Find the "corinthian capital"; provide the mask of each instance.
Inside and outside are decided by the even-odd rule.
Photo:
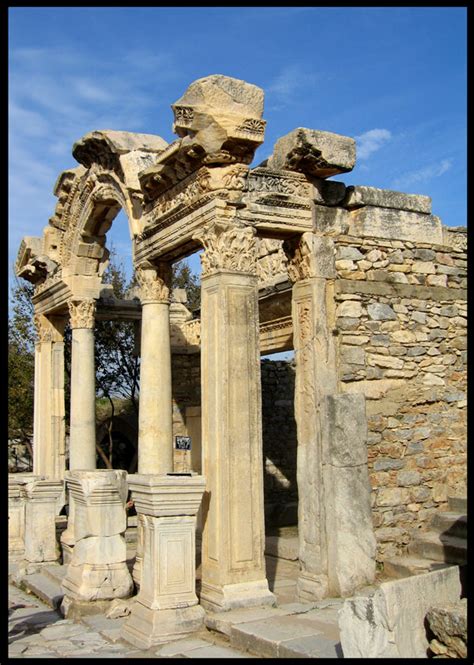
[[[160,262],[155,265],[149,262],[145,262],[137,266],[135,274],[140,287],[140,298],[142,303],[148,302],[169,303],[172,270],[170,264],[165,262]]]
[[[224,222],[217,221],[195,233],[193,238],[202,244],[205,250],[201,255],[202,277],[206,277],[213,273],[220,271],[226,271],[256,274],[257,258],[257,244],[255,236],[256,232],[253,227],[245,226],[238,226]]]
[[[71,328],[75,329],[84,328],[94,328],[95,320],[96,301],[94,299],[76,300],[73,299],[68,301],[68,305],[70,317]]]
[[[332,239],[315,235],[309,231],[296,238],[284,241],[283,245],[283,249],[288,259],[288,276],[291,281],[295,282],[316,277],[331,278],[335,278],[334,253],[334,244]]]

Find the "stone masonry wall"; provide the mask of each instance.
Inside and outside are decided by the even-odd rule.
[[[466,329],[467,322],[466,283],[466,255],[464,250],[411,242],[339,236],[336,241],[337,301],[335,333],[338,339],[340,378],[342,391],[365,393],[369,432],[368,443],[369,470],[372,487],[372,511],[380,561],[404,550],[414,530],[425,529],[435,512],[447,507],[447,494],[463,492],[466,486]]]

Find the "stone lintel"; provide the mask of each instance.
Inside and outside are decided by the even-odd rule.
[[[340,204],[347,209],[354,209],[369,205],[372,206],[430,214],[432,213],[431,202],[431,197],[423,195],[412,194],[366,186],[348,186],[346,190],[346,195],[344,201]]]
[[[349,294],[356,293],[387,296],[439,301],[463,300],[467,300],[467,289],[463,289],[444,287],[429,287],[421,285],[414,285],[408,284],[355,280],[348,280],[342,279],[335,281],[335,294]]]
[[[428,214],[397,209],[381,207],[372,205],[367,205],[349,212],[349,234],[364,237],[381,238],[438,244],[443,244],[443,235],[441,222],[439,217]]]
[[[192,516],[196,515],[199,509],[206,484],[205,476],[177,476],[133,474],[128,476],[128,485],[131,490],[137,512],[155,517],[176,516],[181,516],[185,515]]]

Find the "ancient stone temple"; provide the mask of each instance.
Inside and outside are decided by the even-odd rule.
[[[68,526],[62,537],[62,557],[68,570],[63,587],[70,607],[138,594],[123,635],[133,643],[149,644],[199,628],[205,611],[274,604],[265,567],[264,475],[260,355],[294,349],[298,552],[298,595],[303,600],[346,595],[374,580],[376,564],[397,553],[393,546],[407,527],[423,530],[433,513],[446,507],[448,495],[465,490],[466,416],[466,229],[445,227],[432,211],[430,197],[359,186],[327,179],[353,170],[357,145],[351,137],[299,127],[277,141],[269,159],[252,168],[255,150],[264,141],[263,91],[254,85],[218,74],[195,81],[172,106],[177,140],[169,144],[158,136],[105,130],[89,132],[74,144],[73,155],[79,165],[60,174],[54,190],[59,202],[41,237],[24,237],[17,257],[16,274],[36,284],[33,298],[37,328],[33,474],[11,475],[11,550],[33,565],[59,558],[53,547],[42,561],[25,521],[39,514],[46,527],[36,537],[54,541],[54,516],[68,502]],[[94,322],[107,317],[141,321],[138,474],[96,469]],[[107,233],[120,208],[127,214],[141,301],[116,301],[101,281],[108,260]],[[171,264],[201,249],[202,308],[197,319],[179,302],[170,302]],[[125,502],[129,489],[137,509],[139,534],[136,563],[131,576],[125,564]],[[72,329],[72,349],[69,459],[66,470],[64,383],[64,327],[69,322]],[[179,475],[175,435],[192,436],[192,473]],[[195,589],[195,525],[202,536],[202,579],[198,598]]]

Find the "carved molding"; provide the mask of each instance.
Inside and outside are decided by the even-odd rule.
[[[314,235],[308,231],[297,238],[284,241],[283,245],[283,249],[288,259],[288,263],[287,267],[289,279],[293,282],[295,282],[317,276],[316,259],[314,248]]]
[[[33,319],[36,331],[37,341],[41,343],[45,342],[62,342],[64,338],[64,330],[66,322],[66,317],[61,317],[55,316],[53,320],[46,316],[41,314],[34,314]]]
[[[269,169],[265,167],[258,167],[250,171],[248,181],[248,192],[263,193],[267,192],[277,194],[307,198],[311,198],[311,185],[304,176],[285,172],[280,172]]]
[[[203,278],[220,271],[226,271],[256,274],[257,250],[256,232],[253,227],[232,225],[225,222],[217,221],[197,232],[192,238],[197,241],[206,249],[201,255],[202,277]]]
[[[92,299],[76,300],[72,299],[68,301],[68,306],[70,317],[71,328],[75,329],[82,328],[87,328],[89,329],[94,328],[95,320],[96,301]]]
[[[172,272],[170,263],[161,262],[155,265],[149,262],[145,262],[137,266],[135,274],[140,288],[140,298],[142,303],[165,303],[169,304],[170,300],[171,274]]]

